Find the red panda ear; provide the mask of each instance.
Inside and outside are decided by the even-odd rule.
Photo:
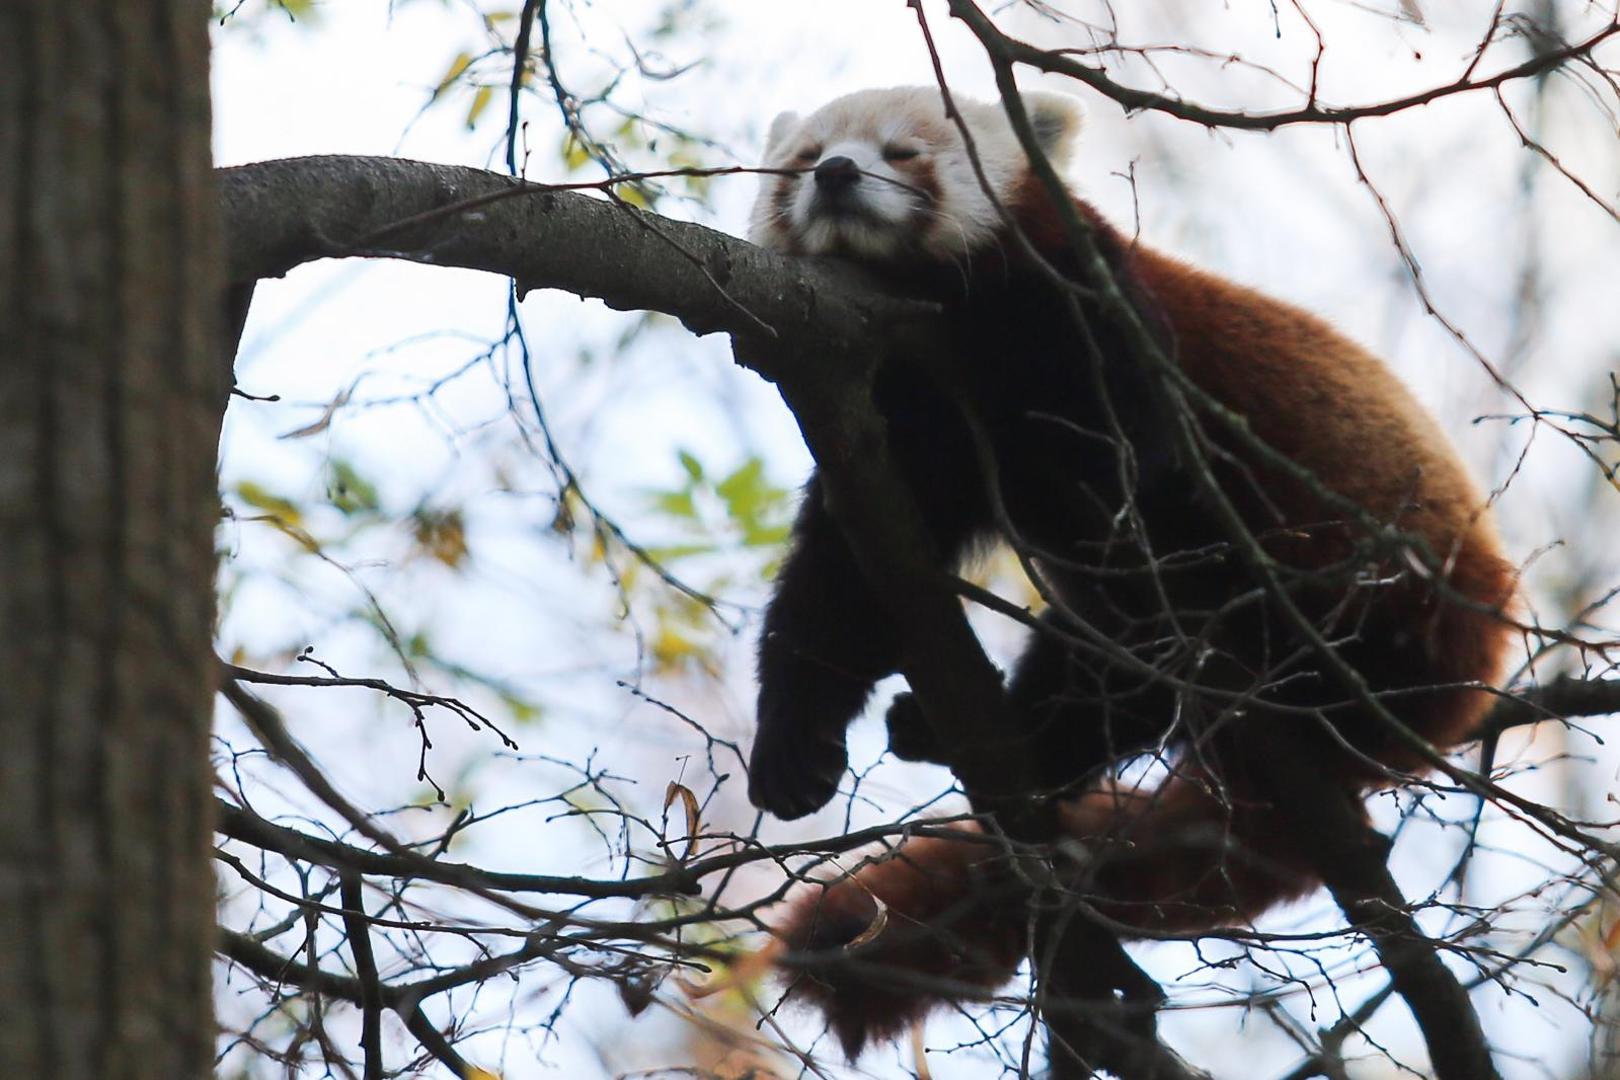
[[[796,112],[788,111],[780,114],[772,121],[767,136],[764,154],[764,160],[768,162],[780,151],[781,145],[793,131],[798,128],[802,117]]]
[[[1069,164],[1084,118],[1084,109],[1078,99],[1065,94],[1041,91],[1029,91],[1021,95],[1039,145],[1053,166],[1061,170]]]

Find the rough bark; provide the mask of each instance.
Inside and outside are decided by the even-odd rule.
[[[0,38],[8,47],[0,73],[0,687],[0,976],[0,1072],[7,1076],[182,1079],[211,1073],[213,1042],[208,961],[214,938],[207,733],[212,699],[213,529],[219,513],[214,468],[225,392],[214,333],[222,274],[209,143],[206,6],[189,0],[115,0],[90,6],[20,0],[0,6]]]
[[[841,360],[836,347],[860,344],[864,355],[884,333],[926,322],[935,308],[882,295],[866,275],[845,261],[783,257],[702,225],[670,219],[585,194],[521,182],[486,170],[383,157],[315,156],[271,161],[219,170],[231,282],[246,284],[322,258],[383,257],[487,271],[512,277],[520,291],[548,287],[602,300],[614,309],[658,311],[675,316],[695,333],[730,332],[786,341],[815,341],[823,363]],[[761,349],[753,359],[762,374],[774,378],[773,351]]]

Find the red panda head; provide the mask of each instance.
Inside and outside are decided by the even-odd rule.
[[[967,257],[994,243],[1003,221],[980,179],[958,124],[948,117],[937,87],[903,87],[860,91],[834,100],[804,118],[791,112],[777,117],[769,131],[764,166],[795,172],[764,176],[750,221],[749,239],[762,246],[791,253],[842,255],[871,261],[950,260]],[[1006,205],[1030,171],[1028,160],[999,103],[995,105],[954,99],[973,141],[973,153],[996,200]],[[1044,153],[1060,172],[1066,167],[1083,116],[1076,100],[1062,95],[1031,92],[1021,95]]]

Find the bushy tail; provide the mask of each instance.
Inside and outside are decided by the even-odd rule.
[[[1024,951],[1022,890],[1004,855],[975,824],[967,823],[952,829],[957,835],[913,838],[883,856],[876,856],[849,878],[811,887],[794,900],[776,932],[786,949],[780,960],[790,979],[789,994],[820,1009],[851,1060],[871,1039],[890,1039],[935,1007],[1010,980]]]
[[[995,988],[1010,980],[1028,947],[1028,884],[1017,872],[1004,848],[975,827],[963,826],[954,835],[913,839],[840,881],[811,888],[795,900],[778,929],[791,996],[818,1007],[851,1059],[871,1040],[892,1038],[935,1007]],[[1086,855],[1072,889],[1089,905],[1126,927],[1148,931],[1194,931],[1244,921],[1275,904],[1308,893],[1316,884],[1291,837],[1277,825],[1277,816],[1251,794],[1220,787],[1206,774],[1190,772],[1172,777],[1153,791],[1108,785],[1063,805],[1060,813],[1064,829],[1085,844]]]

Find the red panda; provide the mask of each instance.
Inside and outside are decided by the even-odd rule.
[[[1051,604],[1008,680],[1015,731],[1066,831],[1094,852],[1087,901],[1127,928],[1192,932],[1248,919],[1315,886],[1297,842],[1277,821],[1268,784],[1267,731],[1300,724],[1325,770],[1348,790],[1366,791],[1424,762],[1389,730],[1388,713],[1440,750],[1457,745],[1481,717],[1508,646],[1512,577],[1482,498],[1433,420],[1380,361],[1313,315],[1127,240],[1077,196],[1071,202],[1132,308],[1192,384],[1247,425],[1248,436],[1196,407],[1208,465],[1182,460],[1154,373],[1132,357],[1117,310],[1053,279],[1082,280],[1061,211],[1036,177],[1000,105],[955,102],[973,149],[931,87],[854,92],[803,118],[786,113],[770,127],[766,176],[751,219],[750,239],[780,252],[855,258],[900,288],[943,303],[961,385],[944,388],[906,357],[886,357],[873,393],[892,451],[944,564],[953,568],[986,539],[1008,539],[1029,555]],[[1026,947],[1025,890],[996,846],[928,837],[795,901],[777,932],[788,950],[815,962],[792,991],[820,1005],[852,1058],[870,1038],[890,1036],[963,985],[991,988],[1011,977]],[[875,682],[899,667],[901,640],[858,569],[812,475],[765,618],[758,656],[758,728],[750,763],[750,800],[781,818],[798,818],[829,802],[846,771],[845,728],[862,710]],[[1376,694],[1385,714],[1347,692],[1248,571],[1191,472],[1207,466],[1276,571],[1291,600]],[[1061,171],[1072,153],[1081,121],[1076,103],[1057,94],[1022,95],[1043,154]],[[889,708],[891,747],[900,758],[944,760],[909,694]],[[1168,779],[1140,792],[1110,779],[1114,766],[1152,749],[1170,761]],[[1308,471],[1283,468],[1252,440]]]

